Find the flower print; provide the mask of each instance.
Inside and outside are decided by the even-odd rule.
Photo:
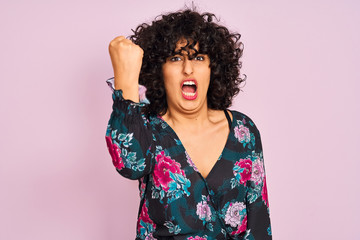
[[[106,141],[108,149],[109,152],[112,158],[113,165],[118,169],[121,170],[124,166],[124,164],[121,157],[121,151],[117,144],[112,142],[112,140],[110,136],[106,136]]]
[[[211,211],[209,206],[207,202],[208,201],[202,201],[198,203],[197,206],[196,214],[198,215],[200,220],[206,221],[210,221],[211,219]]]
[[[249,129],[243,125],[240,124],[234,128],[235,136],[241,143],[246,143],[250,142],[251,138]]]
[[[230,224],[231,227],[237,227],[242,222],[242,218],[246,215],[246,207],[244,203],[242,202],[236,202],[234,203],[230,203],[230,204],[225,215],[225,222],[226,224]]]
[[[266,181],[266,177],[265,175],[264,179],[262,191],[261,193],[263,201],[264,201],[267,206],[268,207],[269,207],[268,198],[267,188]]]
[[[179,225],[175,225],[173,222],[169,221],[165,221],[164,226],[166,226],[168,229],[169,233],[174,233],[176,235],[180,233],[181,231],[181,229]],[[171,219],[174,220],[174,218]]]
[[[198,236],[194,236],[196,237],[188,237],[187,240],[206,240],[208,239],[204,236],[202,237]]]
[[[199,171],[191,159],[187,152],[185,152],[186,158],[189,165],[193,167],[195,171],[199,172]]]
[[[159,198],[159,202],[163,204],[163,198],[167,197],[167,205],[174,201],[180,198],[186,194],[186,196],[190,196],[190,192],[188,190],[191,185],[190,180],[186,178],[185,172],[181,168],[181,164],[178,162],[170,158],[167,149],[163,150],[161,146],[156,146],[156,150],[155,157],[156,161],[152,175],[153,186],[151,187],[152,195],[153,199]]]
[[[140,198],[142,199],[143,198],[145,193],[146,183],[144,181],[144,177],[141,178],[141,183],[140,187],[139,191],[140,189]]]
[[[271,236],[272,234],[271,227],[271,223],[267,229],[268,235]]]
[[[162,186],[161,187],[166,191],[170,190],[169,189],[169,183],[172,182],[172,178],[170,176],[170,172],[174,174],[176,173],[185,176],[185,174],[183,170],[181,170],[181,164],[177,162],[169,157],[165,155],[164,151],[160,151],[162,152],[156,156],[156,162],[154,170],[154,182],[156,187]]]
[[[145,200],[141,210],[139,218],[139,222],[142,221],[146,223],[150,223],[155,225],[155,223],[153,223],[153,222],[150,218],[148,214],[148,209],[146,205],[146,200]],[[138,227],[139,228],[140,228],[139,224]]]
[[[147,201],[145,200],[142,207],[140,214],[138,218],[137,226],[138,232],[140,235],[141,236],[147,236],[151,233],[156,229],[156,225],[150,218],[148,214],[148,209],[146,205]],[[146,238],[149,239],[154,239],[152,238]],[[151,237],[150,235],[149,237]]]
[[[246,183],[251,177],[252,162],[251,159],[240,159],[240,160],[236,162],[233,168],[233,173],[237,181],[238,179],[239,183],[245,185]]]
[[[232,232],[231,234],[234,235],[236,235],[246,231],[247,225],[247,216],[246,214],[242,221],[241,225],[239,225],[237,230]]]
[[[253,162],[253,166],[251,180],[255,182],[256,185],[259,185],[263,180],[265,174],[264,171],[263,164],[260,158],[258,156],[257,159]]]
[[[145,237],[145,240],[155,240],[157,239],[153,237],[153,233],[151,233]]]

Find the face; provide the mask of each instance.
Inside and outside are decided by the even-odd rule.
[[[187,51],[182,51],[181,53],[168,57],[162,67],[165,88],[167,96],[168,109],[175,109],[182,112],[192,112],[200,110],[203,107],[207,107],[207,91],[209,86],[211,70],[209,66],[211,62],[207,54],[198,54],[194,59],[189,60]],[[186,45],[187,41],[182,39],[177,42],[175,53],[182,47]],[[198,43],[194,47],[197,51],[199,48]],[[190,50],[190,54],[194,53],[194,50]]]

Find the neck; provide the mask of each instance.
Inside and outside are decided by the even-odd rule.
[[[198,111],[187,112],[172,108],[168,108],[166,113],[161,117],[174,129],[182,129],[186,128],[188,130],[186,131],[195,132],[200,131],[208,126],[211,122],[211,114],[212,110],[208,109],[207,105],[199,109]]]

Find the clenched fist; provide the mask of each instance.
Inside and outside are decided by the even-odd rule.
[[[141,69],[143,54],[143,50],[137,45],[123,36],[118,36],[111,41],[109,45],[109,51],[111,59],[114,72],[114,79],[115,89],[123,89],[123,96],[125,99],[129,99],[135,102],[139,102],[138,84],[140,71]]]

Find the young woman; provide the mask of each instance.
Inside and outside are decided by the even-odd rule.
[[[116,170],[124,177],[139,180],[140,200],[136,235],[136,239],[256,239],[261,240],[272,239],[265,171],[260,133],[255,124],[247,115],[238,111],[228,109],[234,96],[239,92],[239,84],[246,80],[239,77],[243,44],[239,41],[240,34],[232,33],[226,28],[213,21],[215,16],[209,13],[202,14],[191,10],[184,10],[165,15],[149,24],[143,24],[137,27],[130,39],[120,36],[110,41],[109,50],[114,71],[114,78],[108,79],[109,84],[113,79],[113,110],[106,130],[106,142]],[[142,94],[146,88],[146,96]]]

